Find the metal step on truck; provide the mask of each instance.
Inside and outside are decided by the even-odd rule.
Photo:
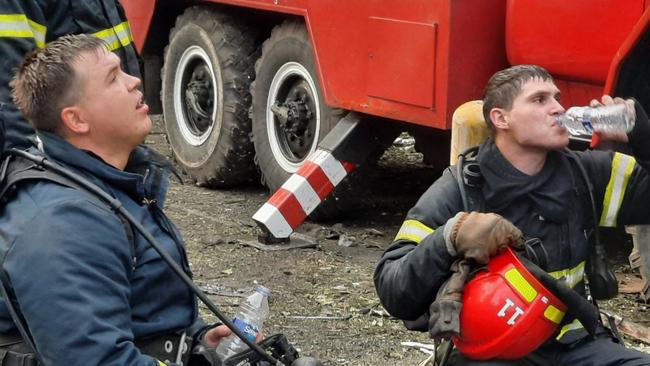
[[[480,99],[484,84],[495,71],[516,64],[538,64],[551,71],[561,91],[564,106],[583,105],[605,93],[625,97],[635,97],[650,111],[650,2],[643,0],[418,0],[121,0],[131,24],[134,42],[143,60],[145,94],[154,111],[163,112],[167,135],[177,163],[198,184],[214,187],[231,187],[259,177],[274,195],[253,217],[270,238],[285,239],[310,215],[320,217],[331,215],[346,201],[336,196],[354,190],[354,170],[371,161],[401,131],[409,131],[428,162],[443,166],[449,162],[452,115],[465,102]],[[649,255],[643,253],[633,262],[645,267]],[[635,236],[635,242],[649,239]],[[637,250],[649,245],[637,245]]]

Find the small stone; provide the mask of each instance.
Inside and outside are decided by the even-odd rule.
[[[339,246],[348,247],[354,247],[358,245],[354,236],[348,236],[344,234],[340,234],[342,235],[339,237],[338,244]]]

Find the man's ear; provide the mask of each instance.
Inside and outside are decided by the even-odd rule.
[[[82,111],[76,106],[70,106],[62,109],[60,116],[62,123],[63,127],[68,130],[74,134],[86,134],[89,132],[90,128],[89,124],[84,120]]]
[[[489,113],[489,116],[493,124],[496,129],[509,129],[509,124],[506,111],[501,108],[492,108]]]

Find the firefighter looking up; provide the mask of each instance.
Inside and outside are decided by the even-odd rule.
[[[596,151],[570,152],[564,150],[569,142],[567,131],[556,123],[556,117],[565,110],[559,103],[560,93],[550,74],[540,66],[522,65],[503,70],[492,76],[485,89],[483,111],[492,136],[479,146],[476,159],[483,179],[479,192],[485,209],[480,212],[464,212],[459,184],[450,168],[428,189],[409,212],[393,243],[384,253],[375,271],[374,280],[377,292],[384,307],[395,317],[411,321],[426,315],[441,286],[451,274],[450,267],[456,261],[464,258],[483,264],[506,246],[519,242],[521,237],[541,239],[548,256],[545,271],[585,297],[585,263],[590,248],[584,229],[593,226],[593,214],[587,189],[576,189],[582,185],[578,162],[582,164],[593,187],[597,214],[601,226],[648,223],[650,217],[650,177],[647,172],[650,165],[650,123],[644,110],[635,101],[603,96],[602,104],[625,103],[628,108],[636,108],[636,125],[630,133],[602,135],[603,139],[628,143],[634,157],[615,152]],[[450,357],[453,365],[650,365],[650,355],[624,348],[608,330],[599,324],[594,338],[588,336],[579,321],[565,318],[558,334],[521,360],[472,360],[455,350]],[[450,294],[444,293],[460,302],[460,293]],[[483,317],[498,317],[486,312]]]
[[[162,365],[175,360],[185,344],[192,351],[191,338],[213,348],[231,331],[224,326],[208,326],[199,318],[196,297],[138,232],[130,231],[115,213],[86,192],[66,187],[53,182],[40,180],[21,184],[4,205],[0,221],[0,252],[3,258],[2,269],[13,291],[13,301],[23,317],[42,361],[47,365]],[[38,132],[46,156],[96,184],[120,202],[146,228],[185,271],[190,274],[186,252],[179,232],[162,210],[171,166],[158,154],[140,145],[152,126],[139,88],[140,80],[122,71],[119,59],[100,38],[87,35],[67,35],[28,55],[11,84],[15,103]],[[2,356],[4,366],[22,361],[20,353],[29,352],[22,344],[13,344],[17,338],[16,325],[3,300],[0,310],[0,344],[11,345],[0,348],[0,354],[15,350],[19,355]],[[29,151],[39,155],[39,150],[33,147]],[[181,353],[183,361],[189,352]]]
[[[25,120],[11,100],[9,83],[14,74],[14,70],[20,63],[28,52],[36,48],[42,48],[48,43],[66,34],[92,34],[104,40],[121,59],[125,72],[136,77],[140,77],[139,66],[130,29],[122,7],[117,0],[2,0],[0,4],[0,76],[0,114],[4,114],[4,125],[0,128],[0,132],[4,129],[6,149],[13,147],[27,147],[34,144],[34,130]],[[2,139],[0,135],[0,149]]]

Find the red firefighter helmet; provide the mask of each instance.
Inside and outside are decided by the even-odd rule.
[[[518,359],[533,351],[555,333],[566,311],[566,306],[553,294],[543,286],[522,264],[511,249],[507,248],[504,252],[490,259],[486,270],[482,271],[466,284],[463,291],[462,306],[460,317],[461,337],[453,337],[452,341],[461,353],[471,358],[480,360],[493,359]]]

